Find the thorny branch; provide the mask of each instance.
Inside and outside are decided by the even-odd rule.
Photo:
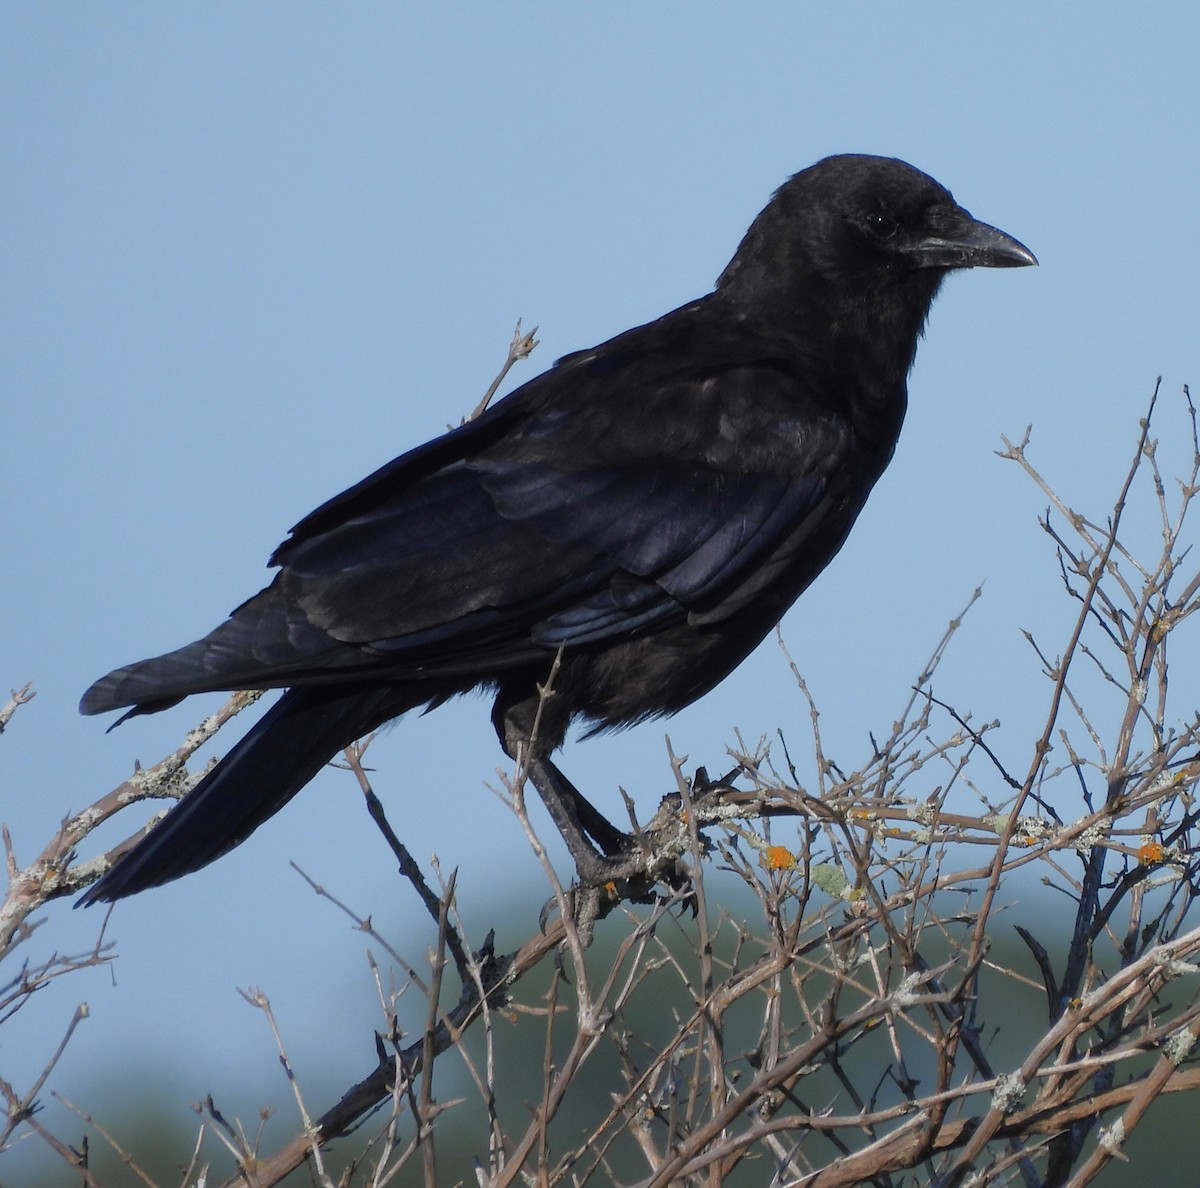
[[[531,331],[522,334],[521,319],[518,319],[504,364],[478,404],[468,417],[464,419],[464,424],[477,418],[486,410],[509,371],[515,363],[528,357],[539,343],[535,336],[539,327],[534,327]]]
[[[1003,451],[1044,493],[1050,506],[1042,523],[1075,616],[1059,652],[1028,636],[1044,684],[1045,714],[1022,760],[1022,743],[933,692],[933,681],[962,616],[953,619],[885,738],[872,738],[861,763],[838,763],[822,741],[818,708],[793,663],[812,726],[813,777],[805,781],[786,742],[734,747],[732,771],[715,781],[671,753],[669,791],[634,832],[650,863],[681,862],[691,869],[691,889],[646,908],[616,907],[590,950],[572,918],[572,888],[561,883],[526,809],[519,766],[503,789],[554,891],[549,914],[518,950],[498,955],[491,934],[475,949],[458,914],[455,878],[428,880],[391,828],[364,772],[361,745],[346,754],[378,825],[424,908],[436,938],[423,967],[404,958],[366,916],[309,883],[348,916],[401,976],[396,991],[371,958],[381,1011],[376,1064],[321,1117],[311,1118],[280,1034],[276,1037],[302,1123],[295,1138],[270,1155],[208,1101],[203,1123],[235,1156],[234,1184],[269,1185],[307,1161],[319,1183],[387,1183],[412,1163],[432,1185],[463,1134],[452,1129],[470,1099],[438,1100],[432,1073],[438,1059],[460,1060],[483,1120],[470,1139],[478,1184],[715,1184],[752,1159],[757,1182],[813,1188],[879,1182],[907,1169],[931,1184],[1085,1185],[1118,1156],[1159,1095],[1200,1087],[1193,1051],[1200,1032],[1200,933],[1189,913],[1196,895],[1200,718],[1175,709],[1167,659],[1200,606],[1200,568],[1191,556],[1191,508],[1200,486],[1200,433],[1189,392],[1183,391],[1192,455],[1178,483],[1166,481],[1152,429],[1157,388],[1111,511],[1097,522],[1073,510],[1028,459],[1029,437]],[[31,909],[88,883],[111,858],[74,864],[74,847],[123,800],[190,787],[183,763],[198,743],[191,735],[180,750],[69,821],[39,859],[22,869],[10,852],[3,953],[32,937]],[[1047,894],[1071,904],[1067,942],[1023,923],[1028,970],[995,956],[1009,880],[1019,871],[1041,870]],[[37,1127],[36,1103],[58,1056],[29,1091],[1,1083],[10,1116],[0,1147],[26,1125],[89,1176],[79,1153]],[[524,1053],[540,1052],[542,1092],[524,1111],[512,1109],[511,1029]],[[1018,999],[1027,1028],[1004,1052],[988,1043],[998,1003]],[[330,1141],[351,1139],[382,1106],[382,1128],[337,1173]],[[9,1015],[43,981],[64,969],[23,970],[3,1002]],[[409,1036],[399,1026],[401,993],[421,995],[423,1023]],[[1126,525],[1150,514],[1157,534],[1150,549]],[[571,1102],[587,1111],[587,1125],[562,1121]],[[208,1173],[194,1152],[188,1183]],[[0,714],[2,726],[22,702],[17,695]],[[81,962],[110,959],[99,946]]]

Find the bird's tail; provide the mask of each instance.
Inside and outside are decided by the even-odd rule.
[[[277,812],[345,746],[427,698],[415,699],[396,686],[354,687],[327,686],[289,690],[237,745],[127,854],[79,900],[80,905],[115,901],[203,868],[248,838],[252,832]]]
[[[81,698],[80,712],[91,715],[129,706],[135,707],[113,725],[133,716],[161,711],[194,693],[255,688],[279,688],[303,684],[316,673],[320,683],[335,683],[339,669],[348,671],[364,666],[361,649],[339,643],[301,618],[290,618],[288,604],[277,581],[235,610],[230,618],[205,637],[172,652],[118,668],[93,684]]]

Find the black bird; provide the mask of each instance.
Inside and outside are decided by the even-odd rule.
[[[158,711],[198,691],[286,688],[273,708],[150,834],[93,886],[82,902],[112,901],[197,870],[242,842],[299,791],[341,748],[397,716],[482,686],[495,692],[493,722],[508,755],[519,756],[567,841],[585,884],[626,875],[629,840],[574,790],[550,760],[574,718],[601,731],[676,712],[714,687],[756,646],[837,552],[893,452],[906,408],[906,381],[933,297],[952,268],[1030,266],[1036,258],[1014,238],[974,219],[933,179],[898,160],[846,155],[826,159],[787,180],[754,221],[712,293],[587,351],[568,355],[471,422],[399,457],[304,518],[272,556],[276,578],[206,638],[166,655],[118,669],[90,687],[80,706],[87,715],[133,705],[135,713]],[[534,732],[540,692],[557,656],[561,662]]]

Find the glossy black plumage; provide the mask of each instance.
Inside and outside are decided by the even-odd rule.
[[[567,356],[469,424],[404,455],[303,519],[271,558],[277,578],[206,638],[167,655],[119,669],[95,684],[82,699],[85,714],[133,705],[148,713],[205,690],[285,687],[281,701],[141,844],[91,889],[86,901],[116,899],[198,868],[246,838],[345,745],[393,717],[482,685],[496,690],[495,724],[510,754],[529,739],[538,691],[560,646],[563,660],[539,728],[535,752],[548,758],[575,717],[605,729],[676,711],[714,686],[751,651],[838,550],[893,450],[905,411],[906,378],[932,299],[949,268],[1035,264],[1021,244],[970,217],[938,183],[899,161],[835,156],[791,178],[754,222],[713,293],[585,352]]]

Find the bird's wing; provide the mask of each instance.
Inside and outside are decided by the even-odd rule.
[[[87,691],[82,708],[91,714],[131,704],[154,710],[194,691],[375,679],[476,683],[560,647],[622,640],[684,621],[714,622],[755,601],[795,559],[811,571],[771,605],[780,612],[830,557],[830,523],[837,541],[862,498],[846,490],[855,438],[835,403],[810,390],[795,369],[715,318],[690,318],[687,309],[556,365],[473,422],[395,460],[305,517],[271,559],[281,569],[269,587],[239,607],[210,636],[166,655],[115,670]]]
[[[821,475],[723,471],[706,465],[667,457],[587,470],[550,472],[514,465],[488,468],[483,480],[501,515],[532,526],[557,549],[585,549],[602,564],[602,582],[552,607],[532,628],[538,642],[553,644],[603,640],[678,618],[720,596],[761,563],[820,502],[826,486]]]
[[[399,460],[302,522],[277,554],[286,601],[310,625],[336,640],[435,672],[480,653],[516,659],[532,649],[627,637],[704,609],[756,573],[827,506],[852,434],[845,424],[818,407],[775,362],[744,359],[709,367],[690,353],[686,370],[664,368],[660,351],[649,376],[635,351],[569,359],[542,379],[553,379],[553,399],[538,403],[537,382],[508,415],[503,408],[474,435],[467,429],[422,449]]]

